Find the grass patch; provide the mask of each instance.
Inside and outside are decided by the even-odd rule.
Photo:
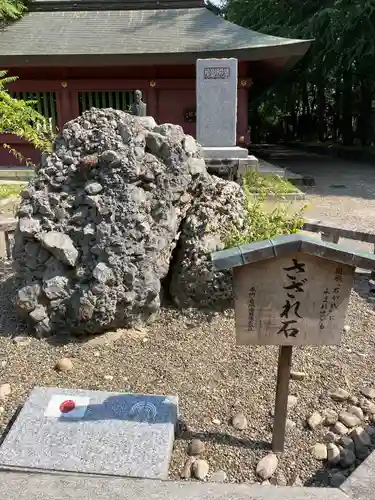
[[[260,174],[254,170],[251,170],[247,175],[246,179],[248,192],[254,194],[267,194],[267,196],[281,196],[284,194],[295,193],[298,191],[294,185],[287,180],[282,178],[276,174]]]
[[[285,202],[285,189],[290,188],[285,186],[285,184],[291,184],[278,177],[277,182],[271,181],[271,185],[264,182],[263,176],[256,172],[250,171],[245,175],[243,187],[245,196],[245,216],[244,227],[240,230],[235,225],[227,229],[224,234],[225,248],[228,248],[253,242],[266,240],[277,236],[297,233],[303,228],[304,220],[304,214],[306,206],[296,211],[291,209],[292,205]],[[274,198],[275,203],[271,207],[267,205],[267,199],[271,194]],[[258,192],[254,190],[254,185],[258,185]],[[254,196],[255,191],[258,196]]]
[[[0,199],[4,199],[19,196],[21,191],[25,188],[26,184],[27,183],[18,183],[16,184],[0,184]]]

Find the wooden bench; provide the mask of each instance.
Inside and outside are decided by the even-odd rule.
[[[17,219],[0,219],[0,258],[10,259],[11,257],[13,241],[14,233],[16,229],[17,225]]]
[[[320,233],[322,241],[325,241],[337,244],[341,238],[349,239],[369,243],[374,245],[374,254],[375,252],[375,231],[366,232],[359,230],[355,230],[343,227],[338,227],[333,223],[317,220],[306,220],[303,227],[303,230],[311,232]],[[375,278],[375,273],[373,270],[370,277]]]

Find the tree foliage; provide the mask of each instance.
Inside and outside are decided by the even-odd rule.
[[[4,21],[15,20],[21,17],[25,11],[26,8],[23,2],[19,0],[0,0],[0,22]]]
[[[29,142],[36,148],[42,151],[50,151],[54,135],[52,128],[47,118],[41,115],[34,107],[35,101],[18,99],[13,98],[6,89],[6,85],[15,81],[17,77],[6,77],[7,72],[4,70],[0,72],[0,133],[11,134],[15,135]]]
[[[255,120],[254,125],[279,135],[302,139],[317,138],[324,140],[328,139],[350,145],[356,138],[366,145],[375,141],[373,124],[372,101],[375,88],[375,0],[226,0],[223,15],[229,20],[248,28],[274,35],[291,38],[314,39],[310,53],[287,78],[258,102],[253,103],[252,110]]]

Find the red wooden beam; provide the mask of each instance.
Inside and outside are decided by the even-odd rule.
[[[184,89],[195,89],[196,83],[196,79],[169,79],[157,79],[153,80],[145,79],[102,79],[98,80],[90,79],[79,79],[59,81],[55,80],[20,80],[8,85],[10,91],[36,91],[40,92],[55,91],[60,91],[64,89],[81,92],[98,91],[115,91],[134,90],[139,89],[145,91],[150,87],[158,89],[169,89],[173,90]],[[250,88],[252,84],[251,78],[238,78],[238,88]]]

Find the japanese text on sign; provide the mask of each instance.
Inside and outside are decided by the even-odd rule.
[[[298,275],[306,273],[306,264],[300,262],[296,259],[292,259],[293,265],[289,267],[285,267],[282,269],[286,272],[287,284],[283,287],[287,293],[287,297],[283,306],[282,312],[280,314],[281,322],[281,326],[277,334],[283,334],[286,338],[291,337],[296,337],[299,332],[298,321],[299,319],[303,319],[299,312],[301,305],[300,294],[304,292],[304,286],[307,282],[307,278]]]
[[[228,67],[212,67],[210,68],[204,68],[204,79],[228,79],[230,76],[230,68]]]
[[[327,287],[323,293],[323,299],[320,310],[320,329],[323,330],[325,329],[325,325],[324,321],[328,319],[334,322],[335,318],[334,310],[335,312],[338,308],[340,297],[341,285],[343,281],[343,267],[337,267],[335,271],[335,285],[331,293]]]

